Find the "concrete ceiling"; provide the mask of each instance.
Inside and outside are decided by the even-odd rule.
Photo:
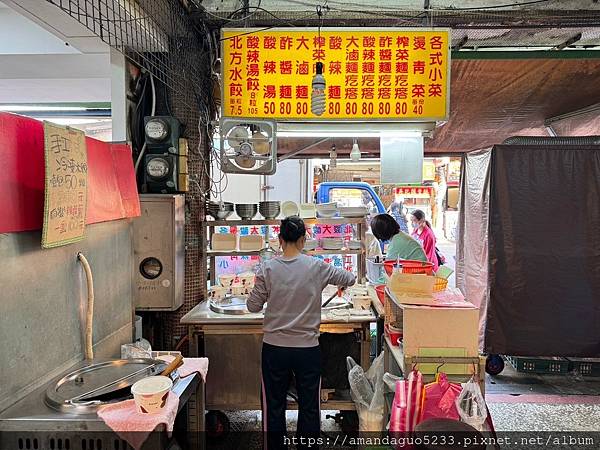
[[[45,1],[33,0],[4,0],[0,5],[0,90],[0,103],[8,104],[21,103],[65,103],[110,102],[110,66],[109,47],[103,43],[92,33],[55,6]]]

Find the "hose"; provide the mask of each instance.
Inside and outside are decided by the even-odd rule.
[[[87,284],[87,293],[88,297],[87,304],[86,324],[85,335],[85,359],[89,360],[93,360],[93,315],[94,301],[93,278],[91,268],[87,260],[83,254],[80,251],[76,256],[82,265],[86,276]]]

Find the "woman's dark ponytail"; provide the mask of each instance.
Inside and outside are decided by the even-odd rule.
[[[282,220],[279,235],[283,241],[292,243],[298,241],[302,237],[306,235],[306,228],[304,223],[300,217],[296,216],[291,216]]]

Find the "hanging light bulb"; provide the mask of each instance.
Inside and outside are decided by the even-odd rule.
[[[326,83],[323,74],[323,63],[317,61],[316,66],[316,72],[312,80],[311,106],[311,110],[314,115],[321,116],[325,111],[325,100],[326,102],[325,93]]]
[[[350,158],[352,162],[357,162],[359,161],[361,157],[361,153],[358,144],[357,139],[354,139],[354,140],[350,154]]]
[[[329,167],[331,168],[335,168],[337,164],[337,157],[336,148],[335,144],[333,144],[330,149],[330,163]]]

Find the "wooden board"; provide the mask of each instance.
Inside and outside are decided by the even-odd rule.
[[[87,203],[87,186],[88,182],[87,151],[85,134],[81,131],[47,122],[44,123],[45,191],[42,242],[42,248],[52,248],[80,241],[84,238],[85,230]]]

